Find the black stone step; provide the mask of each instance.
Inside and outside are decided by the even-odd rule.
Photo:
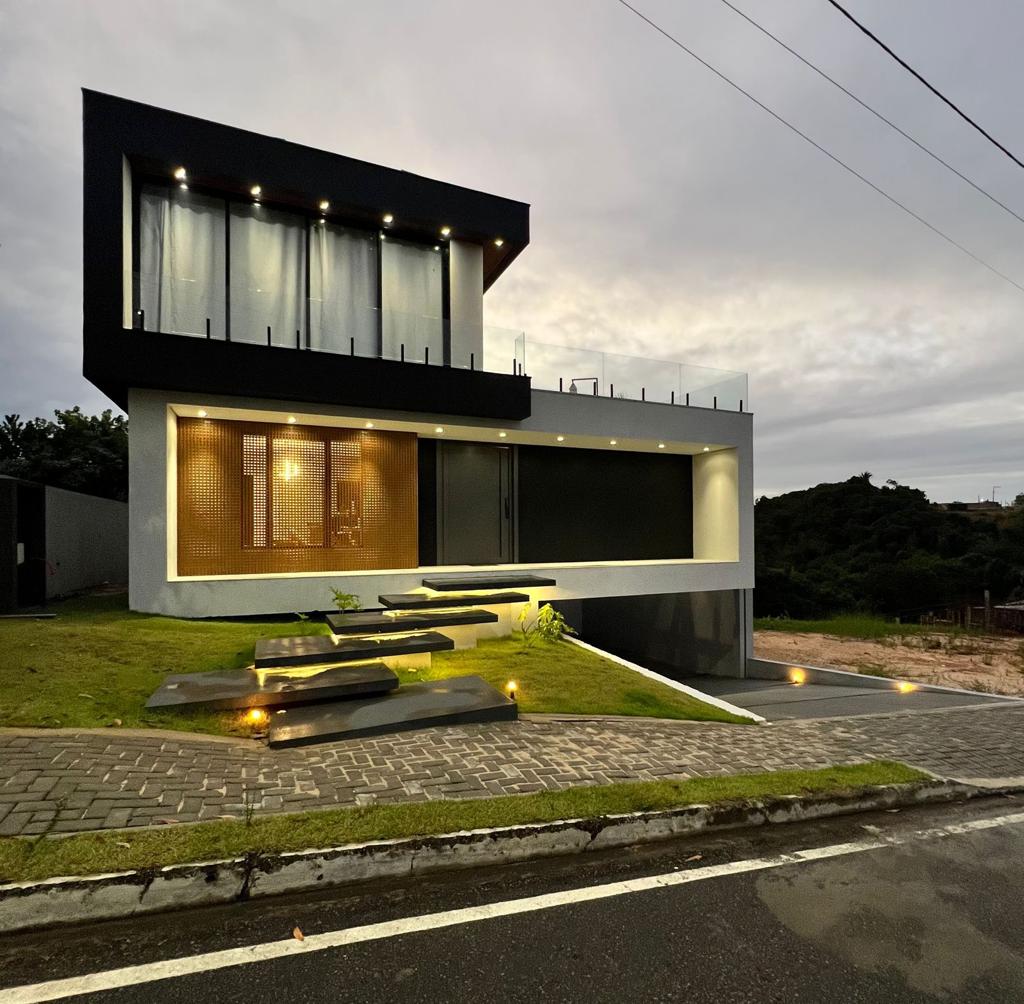
[[[527,573],[513,573],[449,576],[424,578],[421,584],[435,591],[451,591],[539,587],[556,585],[556,579]]]
[[[385,734],[428,727],[517,720],[517,704],[476,675],[402,686],[385,696],[290,709],[274,715],[270,727],[268,739],[270,747],[286,747]]]
[[[354,661],[450,650],[454,648],[454,641],[431,630],[417,635],[352,637],[337,639],[327,636],[297,636],[257,641],[255,649],[255,667],[260,668],[311,665],[335,665]]]
[[[200,707],[213,710],[225,710],[258,707],[275,707],[297,703],[385,694],[398,686],[398,676],[379,660],[329,668],[315,673],[300,669],[277,669],[256,671],[247,669],[173,675],[168,677],[146,703],[146,707],[176,710],[188,710]]]
[[[378,597],[379,602],[389,609],[422,610],[437,608],[472,606],[491,606],[525,602],[529,602],[530,598],[527,594],[515,592],[497,592],[486,594],[458,594],[454,593],[435,596],[418,593],[385,594]]]
[[[492,623],[498,622],[498,615],[490,611],[469,608],[456,610],[426,611],[398,611],[391,613],[379,611],[366,611],[330,614],[325,618],[332,631],[338,635],[382,633]]]

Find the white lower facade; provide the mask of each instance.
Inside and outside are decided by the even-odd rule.
[[[130,391],[130,546],[129,603],[134,610],[187,618],[276,614],[331,609],[331,588],[357,594],[364,606],[376,605],[377,595],[421,590],[423,577],[445,573],[531,572],[555,579],[558,585],[530,591],[537,601],[682,593],[734,591],[743,595],[753,587],[753,521],[752,422],[750,414],[534,391],[532,416],[521,422],[503,424],[458,416],[424,415],[305,405],[299,402],[255,401],[229,397],[134,390]],[[359,428],[372,419],[376,428],[489,443],[502,434],[506,445],[561,443],[566,448],[607,449],[613,438],[617,449],[684,453],[693,456],[693,557],[681,559],[481,565],[247,575],[178,576],[177,569],[177,462],[176,433],[178,416],[195,416],[200,408],[212,418],[267,422],[295,421]]]

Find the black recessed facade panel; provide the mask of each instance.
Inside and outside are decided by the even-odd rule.
[[[688,558],[693,557],[692,459],[688,456],[524,446],[518,448],[518,561],[525,563],[571,561],[634,560]]]

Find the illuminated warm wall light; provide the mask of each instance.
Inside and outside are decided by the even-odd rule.
[[[806,681],[806,673],[804,670],[797,668],[793,668],[789,670],[788,676],[791,683],[798,686],[803,685]]]
[[[499,237],[494,240],[494,243],[496,247],[502,247],[504,242],[502,238]]]
[[[710,452],[710,448],[709,446],[705,446],[703,449],[703,452]]]
[[[394,219],[393,214],[389,213],[385,213],[382,218],[383,223],[386,225],[390,225]]]
[[[319,204],[319,208],[321,212],[327,212],[330,207],[329,201],[325,200],[321,200]]]
[[[557,442],[564,442],[565,437],[563,436],[565,435],[559,435],[555,438]]]
[[[174,178],[179,181],[185,181],[187,178],[187,172],[185,166],[179,166],[174,170],[173,175]]]
[[[197,413],[199,418],[203,418],[207,417],[207,411],[204,409],[199,409]]]
[[[435,428],[435,433],[438,434],[443,434],[444,432],[444,428],[439,426]]]
[[[370,421],[366,422],[364,427],[367,429],[373,429],[374,427],[374,423]]]
[[[916,685],[907,681],[899,681],[897,688],[899,692],[904,694],[913,692],[917,689]]]
[[[178,185],[181,190],[187,191],[189,187],[187,183],[183,182],[182,182]]]
[[[617,445],[617,439],[613,439],[609,441],[609,445],[613,446]]]
[[[498,433],[499,437],[500,438],[506,438],[507,436],[507,432],[502,431]]]
[[[447,225],[440,228],[440,233],[442,237],[446,238],[450,236],[451,232],[451,228]]]
[[[290,481],[299,476],[300,471],[299,466],[295,461],[285,460],[282,466],[282,476],[284,481]]]
[[[665,443],[658,443],[658,448],[660,449],[664,449],[665,447]]]
[[[296,417],[292,415],[290,415],[287,419],[288,424],[295,424],[296,422]]]
[[[259,199],[261,195],[262,190],[260,185],[255,185],[251,187],[250,192],[254,198]]]

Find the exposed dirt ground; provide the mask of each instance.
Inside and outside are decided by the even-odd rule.
[[[869,674],[1008,695],[1024,695],[1024,638],[1014,637],[938,634],[930,635],[910,635],[880,639],[858,639],[811,633],[792,633],[777,631],[757,631],[754,635],[755,654],[760,658],[824,667],[835,667]]]

